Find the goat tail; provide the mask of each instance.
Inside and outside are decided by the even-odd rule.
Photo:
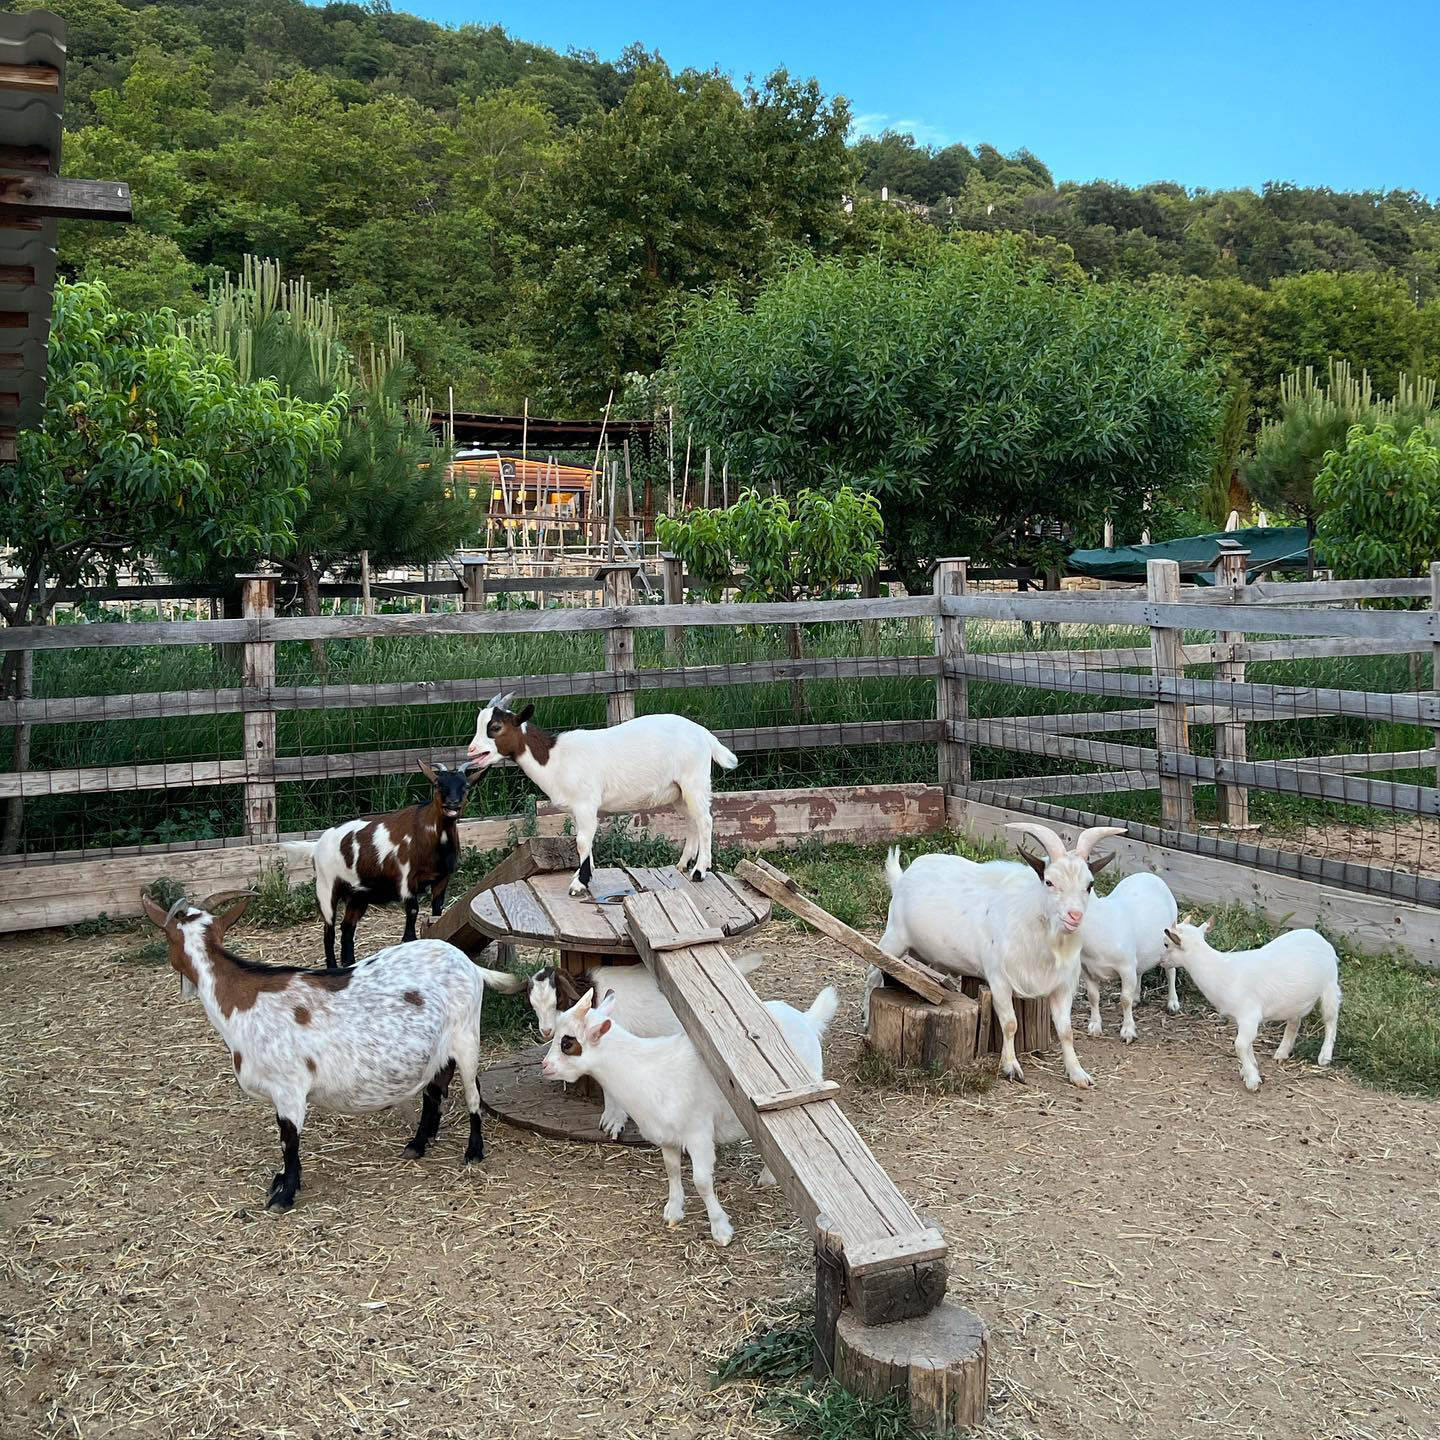
[[[527,986],[529,977],[508,972],[492,969],[476,965],[475,969],[487,988],[502,994],[516,994]]]
[[[806,1020],[817,1036],[823,1036],[837,1012],[839,1002],[838,994],[834,986],[826,986],[820,992],[805,1014]]]
[[[900,861],[900,850],[898,845],[890,847],[885,861],[884,872],[888,887],[893,895],[903,875],[903,871]]]
[[[725,770],[733,770],[739,763],[737,756],[720,742],[713,734],[709,734],[711,757],[713,761]]]
[[[291,841],[289,842],[281,842],[280,848],[288,858],[296,860],[313,860],[317,846],[317,841]]]

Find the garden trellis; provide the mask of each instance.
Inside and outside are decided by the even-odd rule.
[[[273,576],[246,581],[246,614],[237,620],[69,624],[5,631],[0,646],[34,652],[37,698],[4,704],[0,726],[33,726],[32,769],[0,773],[0,800],[25,799],[24,848],[0,861],[4,925],[15,928],[131,911],[140,882],[160,876],[240,884],[276,858],[275,840],[418,797],[419,759],[462,760],[476,709],[498,689],[517,689],[551,728],[613,723],[641,711],[676,710],[709,725],[743,760],[717,797],[717,838],[755,848],[805,837],[876,840],[956,822],[984,832],[1021,815],[1072,825],[1124,821],[1133,863],[1181,868],[1192,896],[1203,870],[1219,897],[1251,898],[1278,914],[1322,913],[1316,895],[1364,920],[1366,943],[1390,941],[1433,959],[1440,928],[1440,825],[1435,743],[1440,716],[1430,657],[1440,641],[1440,609],[1429,579],[1243,584],[1243,556],[1222,557],[1218,585],[1182,589],[1173,566],[1152,565],[1149,589],[1012,594],[978,588],[961,560],[938,562],[934,593],[778,604],[686,604],[677,566],[664,566],[663,604],[636,588],[634,565],[607,566],[590,584],[604,588],[599,606],[489,610],[477,580],[449,613],[276,617]],[[466,842],[502,845],[531,804],[521,775],[507,769],[476,788]],[[327,641],[330,683],[310,683],[305,644]],[[787,633],[798,624],[806,633],[802,659],[790,656]],[[555,831],[562,822],[542,810],[538,826]]]

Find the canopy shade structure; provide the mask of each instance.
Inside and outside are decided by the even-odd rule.
[[[47,10],[0,15],[0,463],[15,460],[17,430],[38,424],[43,408],[59,219],[130,220],[130,189],[120,182],[61,179],[60,166],[66,49],[66,22]]]
[[[1142,583],[1146,580],[1146,562],[1152,559],[1172,560],[1179,563],[1181,576],[1194,585],[1213,585],[1213,569],[1223,541],[1233,541],[1249,552],[1247,582],[1269,571],[1305,568],[1307,561],[1308,535],[1304,527],[1259,527],[1183,538],[1156,544],[1073,550],[1067,563],[1070,573],[1108,580]]]
[[[602,431],[613,447],[620,447],[627,439],[635,441],[648,450],[658,429],[655,421],[607,419],[550,419],[528,416],[455,411],[453,415],[453,436],[456,443],[489,449],[506,450],[525,448],[541,451],[593,450],[600,442]],[[431,428],[442,432],[451,426],[452,415],[437,408],[431,415]]]

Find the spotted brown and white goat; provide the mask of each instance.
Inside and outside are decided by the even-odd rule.
[[[712,864],[711,766],[733,769],[739,761],[707,728],[674,713],[646,715],[601,730],[574,730],[555,737],[532,723],[534,706],[528,704],[517,715],[506,707],[511,696],[496,696],[478,715],[476,730],[468,749],[476,767],[484,768],[503,760],[513,760],[553,803],[571,812],[581,861],[570,888],[572,896],[586,893],[593,870],[591,851],[600,813],[626,814],[680,804],[689,822],[678,867],[696,881],[702,880]]]
[[[313,841],[285,842],[281,847],[289,854],[313,859],[316,893],[324,925],[326,963],[335,967],[335,918],[342,908],[340,965],[354,964],[354,930],[370,906],[403,903],[406,914],[404,941],[416,941],[420,896],[429,889],[432,915],[441,914],[448,885],[459,856],[458,821],[476,772],[471,767],[453,768],[421,762],[420,769],[432,781],[433,793],[429,800],[385,815],[351,820],[330,828]]]
[[[442,941],[423,940],[392,946],[341,970],[257,964],[225,948],[225,934],[243,913],[251,897],[217,896],[196,907],[181,899],[166,912],[147,895],[141,895],[144,913],[167,936],[170,964],[181,976],[182,994],[198,993],[209,1021],[229,1049],[235,1077],[242,1091],[273,1104],[283,1148],[283,1170],[272,1180],[267,1205],[291,1207],[301,1183],[299,1139],[310,1106],[347,1114],[381,1110],[423,1093],[419,1126],[405,1153],[418,1159],[438,1131],[442,1101],[454,1076],[461,1080],[471,1122],[464,1163],[484,1159],[478,1080],[481,1012],[487,984],[503,994],[519,992],[525,978],[476,966],[460,950]]]

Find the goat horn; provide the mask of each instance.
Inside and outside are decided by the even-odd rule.
[[[1011,822],[1005,827],[1031,836],[1040,842],[1052,862],[1057,862],[1063,858],[1066,852],[1065,846],[1056,832],[1041,824],[1028,822]]]
[[[1126,834],[1126,827],[1101,826],[1088,828],[1081,833],[1074,846],[1074,852],[1080,859],[1087,859],[1095,844],[1107,837]]]
[[[168,925],[175,917],[180,910],[189,903],[183,895],[170,906],[165,917],[165,924]]]

